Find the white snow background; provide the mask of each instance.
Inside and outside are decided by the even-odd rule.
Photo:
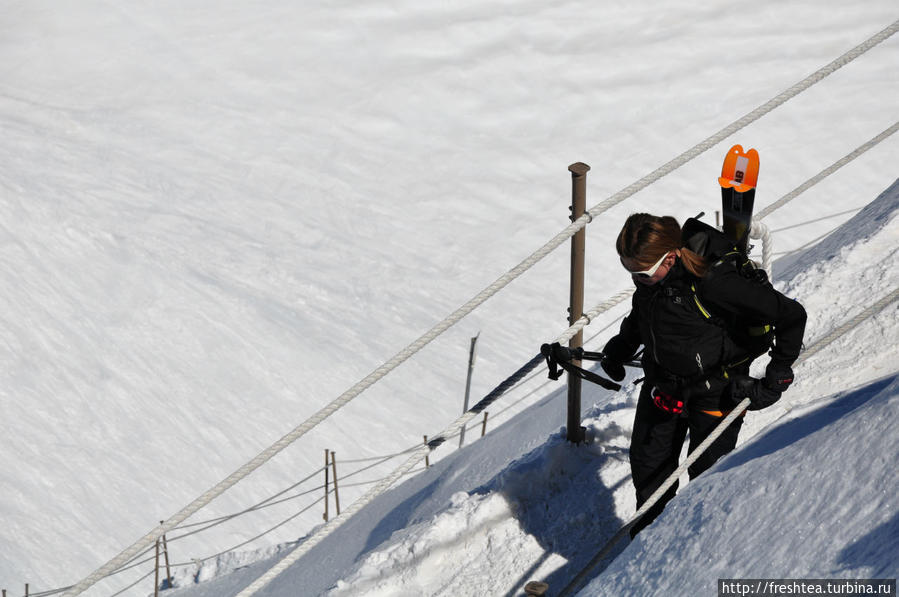
[[[895,2],[668,2],[303,2],[34,2],[0,2],[0,301],[0,586],[12,596],[64,587],[84,577],[321,408],[547,241],[567,224],[571,162],[588,162],[588,206],[594,205],[774,96],[897,19]],[[741,448],[692,485],[581,594],[590,595],[711,594],[721,577],[897,577],[896,469],[899,319],[895,303],[804,363],[782,405],[748,415]],[[264,590],[263,595],[518,595],[532,577],[562,587],[635,509],[625,456],[636,393],[585,389],[584,408],[590,443],[576,448],[563,441],[564,388],[540,374],[491,407],[486,438],[474,427],[463,450],[452,440],[431,454],[432,467],[376,501]],[[472,393],[476,401],[566,328],[568,291],[567,243],[391,374],[190,520],[210,520],[251,507],[321,468],[326,447],[342,462],[398,453],[437,433],[461,413],[470,337],[480,333]],[[629,286],[611,244],[626,215],[639,210],[685,217],[717,209],[720,159],[733,142],[760,149],[759,210],[899,120],[899,40],[895,36],[713,149],[613,209],[587,227],[588,307]],[[767,219],[775,241],[777,285],[809,310],[807,346],[897,287],[896,169],[899,141],[893,136]],[[321,496],[309,494],[169,544],[180,596],[234,595],[323,520],[321,503],[233,553],[203,560],[259,535]],[[152,570],[152,562],[99,583],[86,594],[113,595]],[[587,327],[588,348],[598,349],[612,333],[624,304]],[[377,480],[401,462],[395,459],[361,473],[356,481]],[[345,506],[371,486],[346,482],[339,495]],[[152,594],[152,576],[123,594]]]

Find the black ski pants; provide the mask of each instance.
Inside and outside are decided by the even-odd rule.
[[[691,409],[689,401],[683,413],[678,415],[662,410],[654,404],[651,395],[652,385],[644,381],[638,404],[631,439],[629,459],[639,509],[678,467],[680,454],[688,432],[690,437],[689,448],[691,452],[710,434],[722,419],[722,413],[709,414],[696,407]],[[721,457],[734,449],[743,420],[742,416],[734,421],[688,469],[689,476],[691,480],[709,468]],[[678,486],[676,482],[663,496],[630,530],[631,538],[653,521],[676,494]]]

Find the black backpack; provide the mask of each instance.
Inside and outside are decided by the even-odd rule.
[[[763,286],[772,287],[765,270],[757,266],[748,256],[746,252],[740,250],[735,241],[717,229],[695,218],[688,218],[682,228],[682,245],[709,261],[710,265],[705,275],[698,283],[700,287],[692,286],[693,299],[701,314],[711,321],[725,328],[729,335],[745,353],[738,361],[726,364],[728,368],[751,360],[764,353],[773,345],[774,335],[770,322],[749,321],[737,315],[721,316],[704,307],[700,299],[701,285],[726,271],[736,271],[743,277]]]

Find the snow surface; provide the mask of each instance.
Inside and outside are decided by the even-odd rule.
[[[589,162],[588,202],[591,206],[781,91],[896,19],[894,2],[757,2],[739,31],[723,25],[729,2],[614,3],[458,2],[437,6],[405,1],[272,3],[184,2],[34,2],[0,4],[0,206],[2,210],[0,419],[0,588],[35,593],[76,582],[293,428],[541,245],[566,224],[571,162]],[[584,401],[591,444],[572,448],[561,439],[564,391],[537,376],[495,406],[486,438],[456,451],[445,445],[432,455],[433,467],[379,500],[281,577],[266,594],[467,594],[515,594],[530,577],[564,583],[634,509],[625,459],[634,395],[588,391]],[[896,576],[894,439],[886,426],[895,407],[897,315],[895,304],[803,365],[786,409],[753,414],[743,436],[748,445],[694,485],[599,578],[621,594],[679,590],[671,576],[706,591],[719,573],[759,573],[770,552],[772,573]],[[568,252],[561,249],[269,464],[196,515],[203,521],[242,511],[319,469],[325,447],[347,460],[398,453],[445,427],[461,410],[470,336],[481,333],[472,395],[482,396],[566,327]],[[588,228],[588,306],[628,286],[608,241],[630,211],[668,212],[680,218],[715,209],[720,155],[735,141],[762,151],[761,208],[897,121],[896,39],[891,39],[718,147],[613,210]],[[889,165],[899,146],[892,137],[768,219],[781,260],[775,274],[785,291],[803,301],[811,315],[807,345],[896,286],[895,189],[861,212],[896,177]],[[320,505],[230,555],[192,563],[249,540],[298,512],[294,500],[171,543],[178,586],[212,578],[183,594],[231,595],[322,520]],[[111,595],[150,571],[148,564],[103,582],[87,594]],[[766,528],[743,494],[785,505]],[[599,347],[623,311],[619,307],[586,331]],[[855,475],[849,486],[823,483],[832,468]],[[716,559],[688,566],[677,556],[686,548]],[[749,491],[738,476],[755,472],[768,488]],[[340,500],[347,504],[369,487],[345,485]],[[366,471],[368,481],[391,471],[395,460]],[[791,526],[804,530],[807,541],[776,534]],[[151,578],[126,593],[150,594]],[[862,427],[871,434],[833,443]],[[850,225],[817,242],[857,213]]]

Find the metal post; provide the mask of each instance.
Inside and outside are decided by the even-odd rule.
[[[569,325],[573,325],[583,314],[584,296],[585,244],[586,232],[583,228],[572,237],[571,255]],[[581,425],[581,378],[568,373],[568,382],[567,440],[578,444],[584,440],[585,430]],[[587,164],[579,162],[568,167],[572,175],[572,194],[571,217],[572,221],[581,217],[586,211],[586,175],[590,168]],[[583,343],[583,332],[579,331],[569,342],[569,348],[580,348]],[[580,361],[573,361],[573,365],[580,366]]]
[[[429,451],[425,456],[425,463],[427,469],[430,465],[429,460]],[[427,435],[424,435],[424,444],[427,445],[428,443],[428,439]]]
[[[481,437],[485,436],[486,431],[487,421],[489,412],[485,411],[483,420],[482,425],[482,432]]]
[[[331,454],[331,461],[333,476],[333,480],[335,499],[336,514],[339,516],[340,514],[340,509],[338,487],[338,481],[336,465],[336,453],[332,451]]]
[[[471,338],[469,361],[463,408],[463,413],[467,412],[469,407],[470,389],[473,371],[476,355],[476,343],[479,336],[479,331],[476,336]],[[464,443],[465,431],[465,427],[463,426],[460,433],[459,448],[462,448]]]

